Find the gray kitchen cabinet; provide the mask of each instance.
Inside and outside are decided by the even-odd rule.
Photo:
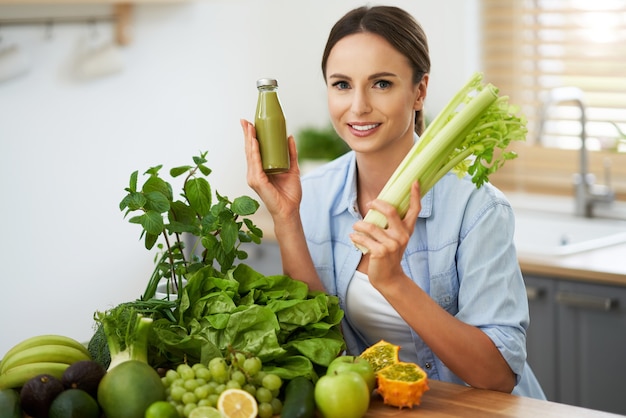
[[[557,375],[557,314],[557,307],[555,302],[556,286],[556,281],[551,279],[538,277],[525,277],[530,315],[530,325],[527,331],[527,360],[540,383],[548,400],[556,401],[558,388]]]
[[[559,358],[560,390],[560,402],[622,414],[626,413],[626,288],[585,283],[559,282],[556,300],[558,305],[560,354]]]
[[[550,400],[615,413],[626,414],[626,324],[626,288],[622,287],[533,276],[525,277],[529,299],[531,322],[528,333],[528,359]],[[533,298],[537,289],[541,289],[542,297]]]

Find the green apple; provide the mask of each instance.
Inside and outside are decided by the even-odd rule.
[[[334,372],[341,373],[345,371],[351,371],[360,374],[367,384],[371,392],[375,388],[376,382],[376,376],[370,362],[363,358],[356,356],[345,355],[336,358],[328,365],[327,374],[330,374]]]
[[[363,417],[369,408],[370,392],[367,384],[360,374],[350,371],[345,371],[340,373],[334,372],[323,376],[315,383],[314,395],[316,406],[318,410],[324,418],[359,418]]]

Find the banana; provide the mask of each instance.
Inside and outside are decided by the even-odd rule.
[[[89,356],[89,352],[85,346],[72,338],[66,336],[53,334],[44,334],[30,337],[20,342],[11,348],[5,355],[2,361],[2,365],[14,354],[29,348],[47,345],[63,345],[75,348],[82,351]]]
[[[64,372],[70,365],[66,363],[44,362],[40,362],[38,363],[30,363],[15,367],[0,375],[0,390],[11,388],[20,388],[29,380],[38,375],[43,374],[48,374],[60,379],[61,379]]]
[[[15,353],[10,356],[5,358],[0,366],[0,374],[6,373],[15,367],[27,364],[46,362],[72,364],[78,361],[91,359],[89,355],[76,348],[64,345],[50,344],[52,345],[46,345],[30,347]]]

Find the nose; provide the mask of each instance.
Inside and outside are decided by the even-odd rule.
[[[369,113],[371,109],[370,99],[366,92],[359,90],[355,89],[354,94],[352,98],[351,110],[354,115],[358,116]]]

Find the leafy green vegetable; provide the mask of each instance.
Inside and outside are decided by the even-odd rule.
[[[144,173],[149,176],[141,188],[138,188],[138,171],[132,172],[126,195],[119,204],[120,210],[125,211],[125,216],[138,211],[137,215],[130,217],[129,222],[142,226],[141,236],[147,249],[152,249],[156,244],[162,253],[156,260],[156,265],[142,299],[147,300],[155,296],[157,285],[164,279],[168,280],[168,293],[175,293],[182,287],[184,275],[205,266],[218,266],[222,274],[234,265],[235,261],[247,258],[247,253],[238,247],[244,242],[260,243],[263,233],[248,216],[254,214],[259,206],[258,202],[247,196],[240,196],[232,201],[216,192],[214,203],[211,186],[206,178],[212,171],[206,164],[207,151],[193,157],[194,165],[185,165],[172,168],[169,173],[174,178],[186,174],[182,186],[181,200],[175,200],[172,185],[159,176],[163,165],[152,166]],[[188,237],[195,237],[194,243],[189,256],[184,253],[185,241],[183,234]],[[157,243],[160,236],[165,243]],[[202,251],[200,256],[196,255],[196,251]]]
[[[317,368],[324,368],[345,349],[345,343],[339,327],[344,315],[336,297],[320,292],[309,292],[306,284],[283,275],[265,276],[244,264],[240,264],[224,275],[217,278],[213,269],[202,269],[189,276],[189,281],[183,289],[178,309],[184,322],[175,324],[166,319],[155,321],[154,328],[157,350],[162,356],[154,362],[165,364],[175,364],[185,361],[206,363],[217,355],[222,355],[230,349],[251,353],[262,359],[265,368],[273,370],[283,378],[291,378],[296,375],[317,378]]]
[[[409,204],[411,186],[415,180],[419,180],[422,196],[432,188],[446,173],[453,170],[460,176],[469,173],[477,188],[488,181],[488,176],[501,167],[507,160],[514,159],[517,155],[513,152],[496,153],[496,149],[505,149],[511,141],[525,140],[527,131],[525,118],[516,116],[517,108],[509,105],[507,96],[498,96],[499,90],[491,84],[484,85],[482,73],[475,73],[472,77],[428,126],[419,140],[409,152],[388,181],[378,197],[394,205],[402,217],[406,214]],[[382,213],[370,209],[364,220],[373,224],[386,228],[387,220]]]
[[[265,276],[239,261],[247,259],[247,254],[239,248],[242,242],[260,243],[263,235],[248,216],[255,213],[260,204],[246,196],[230,199],[213,191],[206,177],[212,172],[206,165],[206,152],[193,158],[194,164],[172,168],[169,175],[176,177],[186,174],[182,186],[182,200],[175,200],[172,185],[158,176],[163,166],[157,165],[147,170],[148,180],[138,189],[138,171],[132,172],[126,195],[119,205],[126,215],[135,213],[128,221],[141,226],[145,247],[150,250],[156,245],[162,253],[157,256],[155,268],[140,299],[122,304],[104,314],[95,316],[101,324],[90,344],[98,357],[106,360],[105,347],[109,347],[114,358],[125,349],[123,335],[132,336],[137,325],[133,319],[137,314],[152,319],[147,348],[147,360],[154,367],[167,367],[185,363],[207,362],[216,357],[223,357],[233,349],[260,357],[264,366],[285,379],[300,375],[314,380],[346,346],[339,327],[344,315],[337,298],[320,292],[310,292],[306,284],[281,274]],[[153,300],[158,282],[166,279],[178,296],[173,300]],[[183,234],[196,239],[190,256],[186,256]],[[103,344],[103,337],[114,333],[120,342]]]

